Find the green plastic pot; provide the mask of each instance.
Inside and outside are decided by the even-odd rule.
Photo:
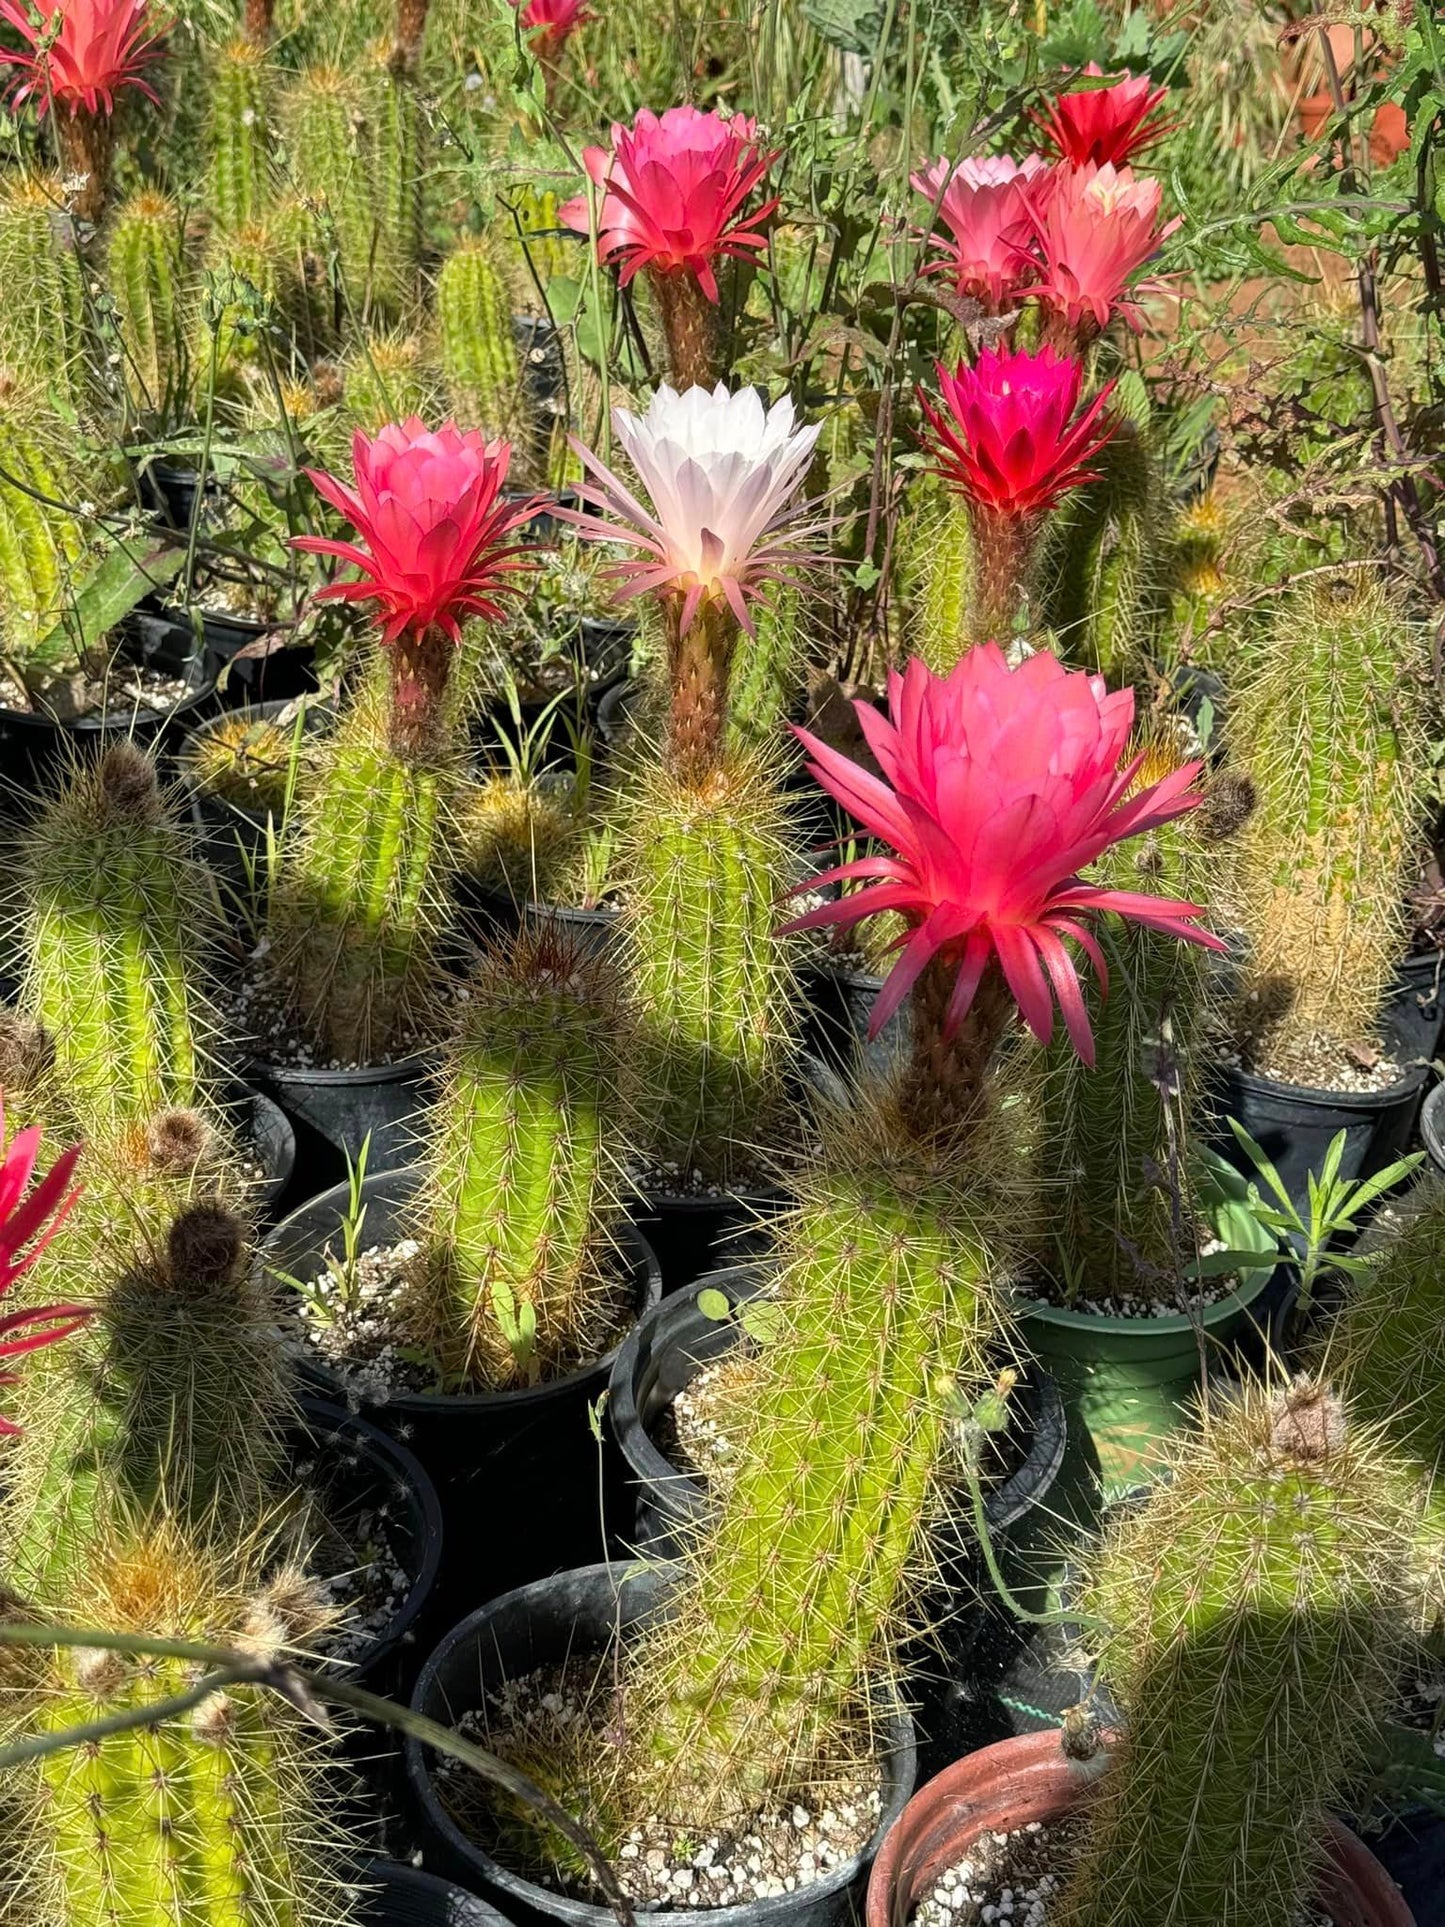
[[[1276,1265],[1277,1247],[1271,1233],[1257,1223],[1247,1208],[1245,1181],[1232,1172],[1213,1169],[1199,1187],[1200,1204],[1230,1250],[1259,1251],[1260,1268],[1244,1272],[1237,1290],[1198,1313],[1126,1319],[1031,1302],[1019,1310],[1025,1344],[1059,1384],[1069,1419],[1070,1445],[1061,1482],[1069,1497],[1081,1496],[1086,1514],[1078,1523],[1091,1524],[1100,1507],[1136,1489],[1157,1470],[1160,1444],[1178,1427],[1199,1388],[1205,1359],[1211,1372],[1230,1369],[1243,1357],[1258,1356],[1289,1283],[1289,1273]]]

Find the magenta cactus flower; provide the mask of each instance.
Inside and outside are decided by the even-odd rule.
[[[954,164],[940,158],[911,175],[911,185],[933,205],[949,231],[948,236],[931,235],[930,244],[941,256],[930,271],[947,273],[957,291],[979,303],[990,315],[1002,312],[1019,298],[1037,270],[1027,251],[1033,232],[1030,216],[1031,196],[1048,173],[1048,162],[1033,153],[1017,163],[1007,156],[972,156]]]

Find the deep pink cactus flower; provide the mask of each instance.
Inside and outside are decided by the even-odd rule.
[[[1031,213],[1042,274],[1031,292],[1073,334],[1083,340],[1105,328],[1115,312],[1135,327],[1139,325],[1138,307],[1124,298],[1131,278],[1181,224],[1179,219],[1160,225],[1161,185],[1156,179],[1136,178],[1130,169],[1107,165],[1078,168],[1062,166],[1054,171],[1050,192],[1035,203]]]
[[[384,642],[438,628],[457,641],[463,621],[472,616],[501,619],[503,595],[515,593],[525,551],[519,546],[503,546],[505,537],[537,513],[539,498],[519,504],[502,498],[511,452],[506,440],[488,441],[449,422],[434,432],[413,416],[401,424],[388,424],[371,440],[358,430],[353,441],[355,491],[324,471],[306,471],[316,490],[356,528],[364,544],[320,536],[294,537],[293,546],[305,552],[335,556],[356,566],[360,578],[329,584],[316,591],[317,598],[376,602]]]
[[[73,1147],[61,1154],[38,1185],[30,1187],[42,1134],[38,1126],[18,1132],[0,1159],[0,1298],[4,1297],[45,1249],[79,1196],[80,1187],[71,1183],[81,1147]],[[80,1328],[93,1315],[91,1307],[62,1302],[21,1309],[0,1315],[0,1359],[19,1357],[64,1339]],[[19,1428],[0,1416],[0,1434],[15,1434]],[[14,1373],[0,1371],[0,1387],[15,1383]],[[0,1096],[0,1148],[5,1140],[3,1100]]]
[[[778,207],[776,197],[742,219],[742,207],[778,155],[759,144],[755,120],[739,114],[730,118],[682,105],[658,115],[643,109],[630,129],[614,123],[611,150],[588,146],[583,155],[588,174],[603,190],[598,221],[599,259],[619,265],[624,286],[645,266],[663,274],[685,271],[693,275],[710,303],[719,299],[714,266],[725,256],[744,258],[766,247],[758,227]],[[580,196],[558,210],[561,221],[582,233],[589,232],[587,200]]]
[[[1044,112],[1031,115],[1064,160],[1081,167],[1089,165],[1121,167],[1173,129],[1174,123],[1161,119],[1156,111],[1168,97],[1168,87],[1152,88],[1147,76],[1129,76],[1105,88],[1079,90],[1056,97]],[[1084,70],[1085,77],[1102,78],[1102,70],[1092,62]]]
[[[530,45],[540,60],[554,60],[570,36],[595,16],[584,0],[511,0],[519,11],[521,29],[530,36]]]
[[[794,920],[788,930],[855,923],[883,911],[899,912],[911,926],[871,1015],[870,1033],[876,1035],[936,957],[958,970],[946,1017],[946,1034],[953,1034],[968,1013],[986,967],[995,957],[1025,1022],[1042,1043],[1052,1036],[1056,1000],[1078,1056],[1092,1065],[1094,1046],[1076,965],[1063,939],[1075,941],[1107,984],[1102,952],[1086,920],[1108,911],[1216,950],[1226,946],[1194,923],[1203,911],[1193,904],[1089,884],[1078,874],[1108,848],[1184,814],[1202,799],[1190,787],[1201,765],[1186,764],[1147,788],[1133,788],[1143,759],[1124,760],[1135,712],[1132,689],[1109,692],[1102,677],[1068,668],[1044,651],[1011,669],[999,646],[988,642],[969,651],[946,678],[916,659],[889,678],[887,719],[865,701],[854,706],[884,779],[877,778],[800,728],[814,777],[892,852],[841,865],[804,887],[856,881],[865,885]]]
[[[1026,250],[1031,239],[1030,194],[1048,173],[1048,162],[1033,153],[1017,164],[1007,156],[972,156],[955,164],[939,159],[911,175],[911,186],[936,207],[952,238],[930,235],[930,245],[944,256],[929,271],[948,273],[959,293],[978,301],[989,313],[1000,313],[1027,285],[1035,270]]]
[[[1053,506],[1064,493],[1097,475],[1091,462],[1114,430],[1105,413],[1114,387],[1111,381],[1077,414],[1083,375],[1082,363],[1046,347],[1033,353],[1003,347],[982,352],[974,366],[962,362],[953,373],[937,364],[943,411],[920,389],[920,402],[936,438],[939,473],[974,507],[1006,516],[1035,517]]]
[[[163,35],[150,22],[147,0],[48,0],[38,0],[33,8],[26,0],[0,0],[0,18],[24,37],[26,49],[0,48],[0,63],[18,70],[11,105],[33,98],[42,117],[51,105],[67,108],[72,118],[82,110],[92,115],[114,113],[116,95],[130,87],[158,104],[157,96],[144,77],[146,68],[160,55]]]

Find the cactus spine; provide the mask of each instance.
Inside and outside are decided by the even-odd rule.
[[[84,388],[84,311],[79,261],[63,215],[64,195],[60,182],[44,176],[20,175],[0,196],[0,283],[6,294],[0,309],[0,367],[26,378],[74,406],[82,399]]]
[[[348,305],[358,319],[370,313],[379,220],[365,89],[358,81],[333,65],[315,64],[302,71],[287,94],[285,109],[296,187],[312,211],[316,251],[325,259],[334,247]]]
[[[443,265],[437,281],[437,310],[442,367],[451,401],[462,425],[481,428],[493,435],[510,434],[524,406],[520,355],[513,328],[510,293],[486,243],[467,241],[452,252]]]
[[[221,229],[232,232],[263,222],[272,197],[272,123],[267,55],[263,46],[240,38],[220,51],[213,76],[211,110],[211,205]]]
[[[72,573],[84,550],[84,535],[73,517],[48,504],[66,500],[70,483],[47,441],[30,422],[28,410],[10,398],[0,416],[0,469],[9,480],[0,480],[0,581],[6,596],[0,625],[7,648],[23,665],[61,615]]]
[[[369,334],[349,352],[343,363],[345,407],[349,419],[372,435],[388,422],[404,420],[413,415],[427,416],[432,412],[434,389],[423,363],[420,343],[415,336],[392,332]]]
[[[1250,942],[1240,1029],[1267,1041],[1270,1069],[1288,1075],[1291,1055],[1323,1037],[1341,1044],[1371,1037],[1402,941],[1401,916],[1407,862],[1414,850],[1424,758],[1418,703],[1409,685],[1419,647],[1405,615],[1386,587],[1362,571],[1304,585],[1282,600],[1230,714],[1231,743],[1253,778],[1259,803],[1241,841],[1236,875],[1240,921]]]
[[[1100,1789],[1085,1848],[1060,1908],[1062,1927],[1177,1927],[1294,1919],[1307,1893],[1323,1820],[1392,1691],[1405,1624],[1402,1588],[1411,1523],[1410,1487],[1368,1432],[1355,1430],[1324,1385],[1304,1379],[1277,1393],[1249,1386],[1238,1402],[1207,1413],[1200,1434],[1179,1436],[1169,1480],[1153,1485],[1147,1506],[1118,1520],[1103,1545],[1085,1604],[1107,1627],[1101,1671],[1127,1715],[1125,1737]]]
[[[788,1022],[794,986],[790,951],[775,935],[778,900],[792,880],[786,809],[762,765],[739,760],[721,762],[696,786],[659,766],[640,773],[635,793],[627,799],[624,926],[639,1039],[635,1055],[640,1134],[658,1160],[723,1181],[741,1164],[777,1105],[791,1051]]]
[[[800,682],[803,651],[799,634],[799,593],[794,587],[782,587],[757,610],[754,636],[740,635],[732,668],[727,737],[728,747],[735,753],[763,753],[783,740],[788,713]]]
[[[375,77],[372,110],[374,121],[373,155],[377,200],[377,233],[373,282],[376,302],[390,312],[405,313],[413,306],[422,247],[425,122],[415,78],[408,72],[397,73],[382,61]]]
[[[608,1230],[617,1210],[613,1190],[626,1158],[616,1124],[620,1057],[613,976],[605,961],[580,953],[563,932],[529,929],[483,958],[472,979],[459,1035],[451,1047],[444,1092],[428,1124],[433,1156],[419,1234],[426,1242],[424,1312],[413,1339],[437,1359],[447,1380],[483,1387],[533,1382],[596,1354],[598,1314],[606,1307]]]
[[[195,1105],[205,1097],[209,942],[205,916],[209,884],[191,856],[189,838],[164,805],[151,761],[130,745],[117,745],[91,767],[81,767],[28,832],[21,869],[19,910],[26,958],[26,1005],[55,1040],[56,1074],[85,1131],[110,1137],[145,1126],[158,1111]]]
[[[108,279],[116,310],[125,358],[125,378],[135,406],[147,411],[163,411],[185,377],[184,350],[187,336],[181,215],[176,204],[160,193],[144,189],[125,204],[116,215],[108,250]]]

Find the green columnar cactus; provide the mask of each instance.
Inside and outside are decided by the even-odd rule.
[[[1258,804],[1241,840],[1237,869],[1238,917],[1249,944],[1239,1029],[1267,1045],[1269,1068],[1288,1076],[1292,1054],[1309,1052],[1320,1038],[1346,1044],[1370,1038],[1402,943],[1401,914],[1408,862],[1414,855],[1426,754],[1418,701],[1409,683],[1419,656],[1419,640],[1398,601],[1369,571],[1306,582],[1280,601],[1263,643],[1249,665],[1230,715],[1231,749],[1253,776]],[[1298,1081],[1311,1082],[1307,1063]]]
[[[19,918],[25,957],[25,1005],[54,1039],[56,1076],[84,1131],[111,1139],[146,1126],[159,1111],[202,1104],[207,1093],[206,1048],[211,1026],[207,988],[211,943],[209,882],[191,854],[189,836],[164,804],[151,761],[124,743],[76,772],[27,833],[19,877]]]
[[[360,80],[334,66],[317,63],[302,70],[288,91],[284,106],[295,185],[312,212],[312,244],[323,261],[334,252],[347,296],[342,308],[360,319],[371,313],[374,266],[380,220],[366,88]]]
[[[233,232],[263,223],[273,195],[273,131],[267,56],[263,46],[239,38],[220,50],[212,78],[210,142],[211,148],[211,208],[221,229]]]
[[[606,960],[582,954],[562,930],[527,930],[482,958],[471,980],[459,1034],[451,1046],[443,1093],[429,1120],[430,1169],[416,1233],[426,1247],[415,1315],[408,1320],[416,1344],[437,1360],[446,1380],[484,1389],[533,1382],[595,1354],[598,1318],[608,1291],[605,1259],[626,1153],[618,1131],[619,1013],[614,975]]]
[[[569,240],[558,215],[558,198],[554,191],[523,183],[516,190],[514,201],[524,256],[522,263],[518,296],[523,306],[532,309],[539,308],[538,282],[544,294],[554,278],[568,276],[576,271],[579,258],[575,242]]]
[[[803,650],[799,630],[799,593],[794,587],[781,587],[756,611],[754,636],[739,635],[732,667],[727,742],[734,753],[762,753],[782,742],[789,710],[801,684]]]
[[[1169,1478],[1153,1485],[1147,1504],[1120,1517],[1106,1538],[1083,1604],[1105,1627],[1100,1671],[1125,1713],[1125,1733],[1091,1813],[1088,1841],[1058,1911],[1062,1927],[1223,1927],[1223,1923],[1294,1920],[1306,1898],[1324,1821],[1392,1691],[1406,1623],[1404,1598],[1413,1510],[1410,1484],[1366,1430],[1356,1430],[1325,1386],[1304,1379],[1273,1395],[1257,1385],[1207,1415],[1198,1435],[1180,1434]]]
[[[634,1056],[640,1135],[660,1162],[722,1181],[742,1165],[777,1103],[790,1054],[789,1011],[794,989],[791,950],[775,936],[780,898],[792,881],[786,808],[762,764],[724,760],[695,787],[658,767],[642,772],[626,806],[623,906],[628,969],[639,1036]]]
[[[216,233],[208,250],[209,284],[220,310],[218,324],[202,317],[192,357],[194,365],[204,372],[211,352],[209,326],[219,327],[216,351],[217,369],[224,375],[234,375],[259,358],[261,333],[271,315],[278,311],[300,318],[302,298],[295,271],[293,237],[286,220],[268,222],[263,220]]]
[[[972,531],[964,504],[945,497],[925,511],[912,541],[920,585],[917,620],[918,652],[936,673],[947,673],[958,661],[967,645],[969,611],[975,574]]]
[[[10,1917],[25,1927],[344,1927],[354,1916],[354,1887],[343,1878],[346,1841],[328,1804],[325,1744],[308,1718],[266,1689],[239,1684],[155,1725],[147,1723],[6,1771],[2,1787],[17,1878],[10,1889]],[[262,1583],[254,1576],[265,1549],[260,1544],[230,1558],[190,1540],[172,1522],[118,1532],[65,1598],[64,1611],[79,1623],[152,1638],[200,1641],[287,1659],[324,1624],[309,1588],[290,1570]],[[7,1736],[56,1731],[182,1695],[196,1683],[195,1666],[173,1659],[131,1660],[93,1649],[62,1649],[7,1692]]]
[[[410,73],[395,73],[384,61],[377,66],[370,112],[374,123],[372,150],[377,214],[377,232],[373,273],[373,306],[389,313],[406,314],[415,303],[423,233],[423,184],[426,161],[424,146],[426,124],[415,79]]]
[[[84,308],[79,260],[64,217],[65,195],[60,181],[41,175],[21,174],[0,193],[0,285],[6,292],[0,308],[0,366],[76,407],[83,400],[85,387]]]
[[[463,426],[481,428],[491,435],[512,435],[525,405],[520,356],[512,322],[512,305],[509,291],[486,242],[465,241],[447,257],[438,276],[436,300],[441,363],[453,409]]]
[[[40,432],[32,409],[10,396],[0,406],[0,470],[8,480],[0,479],[0,584],[5,594],[0,626],[7,654],[24,668],[62,613],[75,569],[85,550],[85,536],[78,522],[61,508],[49,506],[70,499],[75,482],[52,446],[53,438]]]
[[[182,219],[178,205],[160,193],[143,189],[118,210],[111,232],[107,257],[109,286],[116,308],[125,360],[125,379],[135,405],[148,412],[164,411],[186,378],[185,346],[189,336]]]
[[[390,746],[386,664],[378,662],[351,710],[325,745],[303,782],[269,915],[270,952],[277,985],[319,1046],[344,1063],[370,1063],[415,1032],[424,1010],[439,939],[450,915],[447,884],[460,840],[454,815],[461,788],[458,752],[452,744],[426,756],[402,757]]]
[[[831,1759],[876,1682],[891,1676],[894,1649],[926,1566],[927,1526],[938,1514],[953,1411],[971,1408],[988,1384],[1007,1318],[996,1286],[1003,1273],[1005,1208],[989,1191],[983,1157],[969,1170],[928,1168],[904,1141],[901,1157],[889,1119],[861,1110],[803,1183],[801,1205],[780,1231],[781,1274],[769,1304],[779,1330],[753,1361],[714,1516],[687,1554],[676,1614],[638,1648],[628,1678],[628,1727],[637,1737],[629,1776],[659,1811],[686,1812],[701,1826],[727,1825],[807,1784],[820,1759]]]
[[[295,1417],[293,1394],[276,1330],[275,1312],[249,1266],[241,1221],[221,1206],[200,1203],[182,1210],[157,1251],[142,1240],[133,1258],[102,1261],[99,1291],[94,1257],[82,1246],[74,1264],[99,1315],[81,1342],[46,1358],[15,1394],[22,1431],[13,1457],[3,1524],[6,1568],[13,1584],[30,1597],[63,1598],[118,1517],[168,1514],[213,1537],[242,1536],[275,1509],[282,1496],[285,1436]]]
[[[434,411],[435,389],[424,363],[420,344],[415,336],[394,332],[370,334],[349,351],[342,364],[345,414],[353,424],[373,434],[385,424],[418,415],[428,419]]]

